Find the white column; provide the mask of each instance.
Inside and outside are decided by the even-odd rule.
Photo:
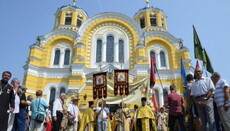
[[[159,91],[159,98],[160,106],[161,108],[164,104],[164,97],[162,88],[160,86]]]
[[[106,42],[103,42],[102,45],[102,62],[106,62]]]
[[[63,67],[64,63],[64,59],[65,51],[64,49],[61,49],[60,52],[59,65],[59,67]]]
[[[114,62],[119,62],[119,47],[118,44],[119,46],[118,42],[115,42],[114,45]]]
[[[156,65],[158,69],[161,68],[160,59],[160,57],[159,52],[156,52],[155,55],[156,60],[155,61]]]

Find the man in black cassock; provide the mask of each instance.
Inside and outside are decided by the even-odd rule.
[[[6,131],[8,126],[8,121],[9,113],[12,112],[13,112],[15,104],[14,101],[15,98],[13,88],[8,82],[11,77],[11,73],[8,71],[6,71],[2,73],[2,80],[0,82],[0,131]]]

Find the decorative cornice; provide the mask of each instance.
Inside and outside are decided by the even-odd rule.
[[[68,30],[53,30],[53,31],[47,34],[48,35],[40,36],[37,38],[40,44],[41,43],[43,45],[50,39],[56,36],[60,35],[64,35],[69,36],[75,39],[77,39],[78,36],[79,38],[79,34],[76,32]]]
[[[173,46],[179,47],[179,46],[181,43],[182,39],[178,38],[175,38],[174,36],[167,32],[163,31],[153,31],[151,32],[147,32],[145,33],[145,37],[146,39],[150,37],[160,37],[164,38],[168,40],[172,43],[175,45]]]
[[[78,31],[79,27],[72,25],[59,25],[57,26],[53,29],[64,30],[70,30],[76,32]]]
[[[136,50],[140,48],[146,48],[146,46],[142,44],[137,44],[134,49]]]
[[[183,46],[178,50],[175,52],[177,53],[189,51],[189,49],[187,47]]]
[[[160,52],[158,51],[165,50],[166,50],[164,46],[157,44],[152,45],[150,46],[152,50],[153,48],[154,50]]]
[[[167,32],[164,27],[154,26],[147,26],[141,30],[145,31],[144,32],[159,31],[163,31]]]
[[[96,69],[88,68],[86,68],[84,64],[72,64],[71,67],[71,69],[67,68],[49,68],[39,67],[31,65],[25,65],[24,68],[26,74],[28,74],[39,77],[50,78],[69,78],[71,77],[71,73],[74,74],[79,74],[89,79],[90,78],[91,78],[93,74],[100,72]],[[149,75],[150,66],[147,64],[136,64],[133,69],[129,71],[129,77],[132,79],[138,76],[139,75]],[[170,79],[181,78],[181,76],[180,69],[169,70],[163,69],[158,69],[158,70],[161,79]],[[186,67],[185,69],[187,74],[193,74],[194,70],[194,68],[192,67]],[[109,67],[105,67],[104,70],[109,70],[110,68],[112,72],[115,68],[115,66],[112,70],[111,66]],[[159,76],[157,75],[156,74],[156,78],[159,79]],[[186,62],[189,62],[187,59]],[[72,73],[71,71],[72,69]]]
[[[39,45],[38,41],[36,44],[32,44],[30,47],[30,49],[35,48],[39,49],[40,50],[44,50],[44,48],[39,46]]]
[[[80,87],[76,87],[78,86],[74,87],[72,86],[71,88],[69,85],[68,90],[75,90],[80,89]]]
[[[40,61],[42,60],[38,58],[33,56],[29,56],[31,57],[28,57],[28,61],[32,61],[35,60]]]
[[[75,59],[80,59],[80,61],[84,61],[85,59],[85,57],[83,56],[78,55],[73,57],[73,61],[77,60]]]
[[[71,64],[71,68],[72,74],[81,74],[84,78],[86,73],[85,71],[86,67],[85,68],[85,64]]]
[[[24,66],[25,74],[29,74],[34,76],[48,78],[70,78],[68,77],[72,74],[71,73],[69,68],[53,68],[39,67],[29,64],[28,64]]]
[[[136,57],[135,60],[137,62],[141,60],[141,59],[145,61],[145,60],[149,60],[148,59],[147,57],[140,56],[142,57]]]
[[[83,9],[78,6],[74,5],[67,5],[63,6],[57,9],[56,14],[55,12],[55,16],[60,10],[70,9],[69,8],[76,11],[82,11],[88,18],[88,15]]]
[[[170,79],[181,78],[181,74],[180,69],[167,70],[165,69],[158,69],[158,70],[160,77],[160,79]],[[136,75],[149,75],[150,67],[148,64],[136,64],[133,69],[132,72],[135,72]],[[185,69],[187,74],[193,74],[194,70],[194,69],[191,68],[193,67],[186,67]],[[157,75],[156,74],[156,78],[159,79],[159,76]]]
[[[163,13],[165,15],[164,11],[158,8],[151,6],[149,7],[145,7],[141,9],[139,9],[139,11],[135,13],[134,17],[139,14],[139,13],[148,11],[149,10],[155,10],[155,11]]]
[[[134,28],[134,29],[137,33],[140,39],[141,33],[142,35],[142,31],[140,27],[133,19],[126,15],[120,13],[112,12],[104,12],[99,14],[98,14],[84,22],[82,26],[80,27],[79,32],[80,36],[84,36],[83,35],[87,27],[91,24],[97,20],[101,19],[110,18],[116,18],[127,23]]]
[[[76,44],[75,43],[74,48],[81,47],[86,48],[86,46],[82,43],[80,42]]]

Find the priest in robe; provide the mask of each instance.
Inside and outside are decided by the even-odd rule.
[[[153,113],[151,108],[147,105],[146,106],[147,102],[147,98],[146,97],[142,97],[144,98],[141,98],[142,106],[139,107],[137,111],[136,126],[136,131],[157,131],[155,122],[155,118],[154,113]]]
[[[130,117],[131,119],[130,113],[128,108],[126,108],[126,105],[122,102],[120,103],[120,107],[116,112],[116,116],[115,118],[117,122],[116,131],[130,131]]]
[[[15,98],[13,87],[8,83],[8,82],[11,77],[12,74],[8,71],[6,71],[2,73],[2,80],[0,82],[0,131],[6,131],[8,126],[8,121],[9,113],[12,113],[14,111],[15,101],[14,102]]]
[[[94,105],[94,101],[89,101],[89,107],[84,110],[81,122],[80,130],[78,131],[94,131],[95,121],[95,112],[93,110]]]

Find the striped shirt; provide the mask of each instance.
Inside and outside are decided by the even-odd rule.
[[[207,94],[210,89],[215,90],[214,84],[213,83],[210,78],[205,77],[201,77],[203,78],[196,80],[193,84],[191,88],[191,96],[199,96]]]
[[[224,88],[227,86],[229,89],[229,85],[226,80],[221,79],[216,83],[215,88],[216,88],[214,92],[214,99],[216,103],[217,107],[223,106],[225,101]],[[229,98],[228,104],[230,105],[230,100]]]

